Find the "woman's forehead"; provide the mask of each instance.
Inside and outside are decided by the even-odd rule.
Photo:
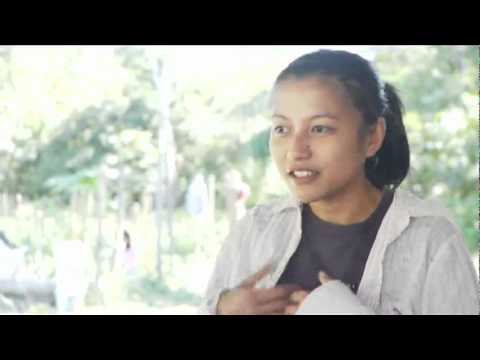
[[[316,111],[321,110],[321,111],[332,112],[343,110],[351,110],[351,102],[347,100],[346,94],[341,84],[335,78],[322,76],[311,76],[302,78],[290,77],[277,83],[273,89],[271,96],[270,106],[275,112],[282,111],[291,111],[309,108]]]

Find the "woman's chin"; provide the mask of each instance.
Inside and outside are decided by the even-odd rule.
[[[322,197],[318,194],[314,194],[303,192],[296,191],[292,191],[292,192],[296,198],[300,200],[303,203],[308,203],[306,204],[313,202],[317,200]]]

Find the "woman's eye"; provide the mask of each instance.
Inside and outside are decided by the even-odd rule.
[[[312,132],[317,133],[321,133],[319,134],[325,133],[331,130],[331,129],[325,126],[319,125],[312,127]]]
[[[282,135],[288,132],[288,129],[284,126],[275,126],[273,129],[273,131],[274,133]]]

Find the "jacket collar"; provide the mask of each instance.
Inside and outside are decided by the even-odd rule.
[[[441,216],[452,220],[452,216],[438,201],[432,200],[423,200],[408,191],[396,188],[391,208],[395,210],[396,216],[404,218],[431,216]],[[277,214],[290,209],[301,209],[303,203],[297,198],[293,196],[288,197],[288,198],[275,202],[272,209],[275,214]]]

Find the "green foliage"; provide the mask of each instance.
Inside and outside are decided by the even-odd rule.
[[[247,144],[250,148],[251,154],[256,160],[265,161],[270,158],[269,145],[270,127],[264,130],[253,136]]]
[[[464,107],[462,96],[465,92],[472,94],[478,91],[478,48],[473,46],[417,46],[396,50],[395,47],[382,49],[375,57],[375,63],[383,78],[398,87],[400,94],[406,105],[406,108],[423,114],[432,114],[442,112],[452,106]]]
[[[402,187],[407,188],[422,197],[437,197],[452,212],[464,235],[470,251],[478,251],[477,231],[478,227],[478,106],[478,48],[471,46],[437,46],[435,47],[417,47],[403,51],[382,50],[377,55],[376,63],[383,77],[390,81],[399,89],[406,108],[405,122],[409,138],[411,153],[411,171]]]
[[[87,190],[91,190],[96,184],[96,176],[91,169],[84,169],[79,172],[67,175],[62,175],[51,177],[46,181],[46,186],[50,188],[53,193],[70,193],[79,192]]]
[[[142,100],[134,99],[126,109],[111,103],[104,104],[100,107],[90,107],[79,113],[74,114],[69,118],[51,141],[40,147],[35,158],[20,162],[17,181],[17,190],[33,198],[37,198],[53,192],[69,193],[94,186],[99,165],[115,168],[122,167],[129,168],[133,178],[137,173],[136,179],[144,177],[146,172],[157,158],[151,156],[155,151],[151,134],[149,130],[153,117],[153,110],[149,109]],[[146,185],[141,181],[141,189]]]

